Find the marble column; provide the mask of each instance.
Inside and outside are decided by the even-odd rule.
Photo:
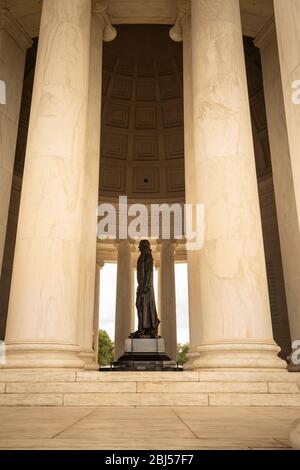
[[[193,88],[192,65],[191,19],[190,13],[184,17],[182,25],[184,80],[184,120],[185,124],[184,128],[185,140],[185,175],[186,203],[195,205],[199,202],[197,178],[197,162],[196,155],[194,151],[194,131],[193,108]],[[190,350],[188,354],[188,361],[185,365],[185,369],[192,369],[194,360],[199,356],[197,348],[200,343],[200,334],[201,330],[199,308],[200,303],[199,294],[200,277],[199,262],[199,258],[200,254],[199,250],[187,250],[188,282],[189,316]]]
[[[176,316],[176,300],[175,277],[174,245],[171,241],[165,240],[161,242],[160,255],[160,272],[159,281],[160,285],[159,289],[160,295],[160,333],[165,342],[165,349],[166,353],[171,359],[175,361],[177,357],[177,339]]]
[[[199,256],[199,314],[200,342],[198,346],[199,358],[194,359],[193,368],[266,368],[271,369],[284,368],[287,364],[276,356],[279,350],[273,339],[262,234],[248,94],[242,36],[239,0],[191,0],[194,113],[194,149],[197,161],[196,176],[199,202],[205,205],[205,242]]]
[[[135,281],[136,277],[136,261],[135,259],[132,263],[131,268],[131,285],[132,293],[131,295],[133,300],[131,304],[131,332],[137,331],[135,327],[136,325],[137,314],[135,305],[136,297]]]
[[[80,368],[84,363],[78,356],[78,293],[80,282],[80,250],[83,204],[83,181],[85,166],[87,109],[89,86],[90,32],[91,26],[91,0],[43,0],[38,51],[21,200],[12,282],[6,336],[7,368],[46,367]]]
[[[13,174],[20,111],[26,55],[27,50],[32,44],[32,40],[10,12],[6,8],[0,9],[0,78],[5,84],[6,103],[0,105],[0,276],[1,273],[5,240]]]
[[[98,363],[95,364],[95,356],[93,340],[94,324],[94,297],[96,253],[97,237],[97,213],[99,194],[100,141],[101,127],[102,70],[103,40],[110,41],[115,35],[106,35],[107,27],[104,19],[96,4],[94,6],[91,21],[90,56],[89,71],[89,87],[87,121],[87,141],[84,180],[83,203],[83,218],[81,240],[80,279],[80,286],[78,303],[79,307],[78,332],[79,336],[79,344],[81,349],[80,356],[85,362],[87,368],[98,368]]]
[[[123,355],[124,352],[125,340],[131,332],[132,320],[132,305],[134,301],[133,297],[132,280],[132,269],[131,252],[132,248],[130,242],[127,240],[120,240],[118,244],[117,271],[116,303],[115,326],[115,356],[116,360]]]
[[[161,319],[161,285],[160,278],[161,274],[160,267],[160,263],[157,259],[155,260],[154,261],[154,269],[156,270],[157,274],[157,292],[155,292],[157,312],[159,320]],[[158,333],[161,337],[161,324],[160,322],[158,329]]]
[[[95,274],[94,306],[93,323],[93,344],[94,360],[91,366],[86,366],[86,368],[91,369],[99,368],[98,358],[99,342],[99,329],[100,307],[100,301],[101,275],[101,271],[104,266],[104,261],[97,261],[96,265]],[[96,364],[96,367],[93,366]]]
[[[300,339],[300,236],[297,212],[297,207],[295,187],[293,181],[293,172],[289,138],[288,134],[281,77],[278,48],[274,21],[272,18],[257,37],[255,43],[260,49],[261,55],[269,135],[277,213],[286,293],[288,308],[291,337],[292,341]]]
[[[298,230],[300,230],[300,160],[299,156],[300,140],[300,134],[299,130],[300,126],[300,31],[299,27],[300,19],[300,0],[292,0],[288,1],[274,0],[274,7],[277,37],[278,41],[279,55],[286,121],[290,156],[292,173],[298,221]],[[294,290],[294,301],[300,301],[300,294]]]

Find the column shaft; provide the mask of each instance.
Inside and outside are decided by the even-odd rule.
[[[5,9],[0,10],[0,79],[5,83],[6,93],[6,103],[0,105],[0,275],[1,275],[4,247],[11,191],[13,173],[18,129],[23,83],[26,54],[27,48],[31,46],[32,42],[30,38],[9,11]]]
[[[160,307],[161,335],[165,342],[165,347],[166,353],[172,360],[176,360],[177,356],[177,339],[176,316],[176,300],[175,281],[174,246],[172,242],[168,241],[163,241],[161,246],[160,269],[160,274],[159,278],[160,286]]]
[[[300,160],[299,156],[300,140],[300,106],[299,102],[300,66],[300,31],[299,27],[300,19],[300,0],[295,0],[283,2],[282,0],[274,0],[274,7],[279,53],[281,72],[283,92],[290,156],[297,211],[298,223],[298,232],[300,229]],[[293,97],[296,91],[295,85],[298,89],[295,100]],[[299,301],[299,291],[298,293],[298,303]]]
[[[136,322],[137,316],[135,304],[136,294],[135,287],[135,283],[136,271],[135,273],[136,264],[132,264],[131,269],[131,278],[132,276],[131,283],[132,294],[131,313],[131,332],[137,331],[136,330],[135,326]]]
[[[197,161],[196,173],[199,201],[205,205],[205,243],[199,257],[200,282],[199,286],[200,344],[198,348],[200,357],[194,361],[194,366],[200,368],[238,368],[242,367],[279,368],[285,367],[285,363],[276,356],[279,350],[273,339],[264,254],[250,114],[243,46],[239,0],[192,0],[192,44],[194,111],[194,142]]]
[[[98,356],[99,346],[99,328],[100,306],[100,290],[101,274],[101,270],[105,264],[102,262],[96,264],[95,277],[95,283],[94,306],[94,314],[93,316],[94,320],[93,327],[93,349],[95,358],[94,361],[96,364],[97,368],[99,368]]]
[[[129,335],[131,331],[132,321],[132,305],[134,301],[133,297],[132,280],[132,272],[131,268],[132,264],[131,257],[131,244],[126,240],[119,242],[118,246],[117,275],[116,302],[115,329],[115,358],[117,359],[124,354],[125,340]]]
[[[269,87],[266,94],[272,161],[274,169],[274,181],[284,273],[291,335],[292,341],[300,339],[300,184],[300,160],[299,156],[300,140],[300,91],[300,34],[299,30],[300,14],[300,0],[285,2],[274,0],[275,17],[278,46],[274,42],[262,49],[262,57],[264,68],[264,81],[268,81]],[[270,56],[271,52],[274,63],[270,64]],[[295,82],[298,89],[296,97],[292,96],[296,93]],[[270,95],[274,92],[278,93],[277,97]],[[281,83],[278,75],[281,74]]]
[[[293,180],[293,173],[285,112],[277,40],[274,22],[271,22],[265,30],[259,36],[256,41],[256,45],[260,47],[262,63],[264,86],[271,154],[276,205],[281,246],[281,251],[288,308],[290,328],[292,341],[300,339],[300,235],[298,222],[296,196]]]
[[[194,149],[193,90],[192,58],[191,21],[191,15],[186,15],[183,25],[183,54],[184,76],[184,120],[185,124],[184,128],[185,140],[185,177],[186,203],[195,205],[199,203],[197,179],[197,161]],[[200,306],[199,291],[200,280],[199,261],[199,250],[195,251],[187,250],[188,281],[189,315],[190,346],[189,360],[185,367],[187,369],[193,368],[193,360],[200,355],[196,349],[200,343],[200,335],[201,331],[199,307]]]
[[[90,44],[89,87],[87,122],[87,144],[84,179],[83,204],[83,217],[81,247],[80,272],[79,309],[79,314],[78,329],[79,335],[80,355],[84,360],[87,368],[98,367],[97,363],[95,363],[95,353],[93,347],[94,315],[95,274],[97,235],[97,215],[99,187],[100,144],[101,126],[101,98],[102,68],[103,20],[93,13],[91,20],[91,39]]]
[[[6,336],[7,352],[7,367],[81,367],[83,363],[78,356],[78,303],[77,294],[79,286],[83,180],[86,149],[86,131],[89,73],[91,10],[91,0],[44,0],[43,4],[37,61],[24,175],[10,301]]]

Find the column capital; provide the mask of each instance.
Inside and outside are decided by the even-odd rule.
[[[175,257],[175,252],[178,246],[178,241],[174,239],[166,240],[162,239],[158,239],[160,240],[157,240],[158,251],[161,255],[163,249],[170,246],[172,249]]]
[[[25,51],[32,46],[33,41],[24,29],[10,12],[7,8],[2,8],[0,11],[0,31],[3,29],[14,39],[21,48],[21,49]]]
[[[276,32],[275,19],[273,15],[265,24],[261,30],[259,32],[254,40],[254,43],[256,47],[260,49],[264,49],[276,36]]]
[[[108,6],[108,1],[106,0],[93,0],[92,5],[92,12],[99,17],[100,17],[103,22],[103,41],[107,42],[111,42],[112,41],[116,38],[117,34],[117,32],[116,28],[112,25],[110,17],[107,12]]]
[[[97,269],[102,270],[103,266],[104,268],[105,262],[103,260],[99,260],[97,259],[96,263],[96,267]]]
[[[174,25],[171,29],[169,33],[172,40],[176,42],[182,42],[183,40],[183,23],[187,16],[189,16],[191,12],[191,0],[178,0],[177,3],[177,17]]]
[[[116,246],[116,247],[123,242],[127,242],[130,246],[134,247],[136,243],[136,240],[135,239],[127,238],[116,238],[116,240],[114,240],[114,246]]]

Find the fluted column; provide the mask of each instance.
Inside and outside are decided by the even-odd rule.
[[[84,364],[78,356],[78,294],[80,279],[80,250],[83,204],[83,178],[85,165],[87,109],[89,85],[90,32],[91,24],[91,0],[44,0],[43,4],[35,78],[21,201],[6,335],[7,355],[7,367],[80,367]]]
[[[195,205],[199,203],[197,177],[197,162],[196,155],[194,151],[194,131],[193,108],[193,87],[192,64],[191,20],[191,16],[188,13],[183,20],[182,26],[183,34],[183,55],[184,77],[184,120],[185,124],[184,128],[185,140],[185,175],[186,203]],[[189,314],[190,350],[188,354],[189,361],[184,365],[187,370],[193,368],[193,360],[199,356],[197,348],[200,343],[200,337],[201,331],[199,305],[200,305],[199,292],[200,277],[199,262],[200,250],[187,250],[188,284]]]
[[[300,21],[300,0],[292,0],[286,1],[278,0],[274,0],[274,7],[277,37],[278,41],[279,55],[283,92],[285,112],[292,173],[298,221],[298,230],[300,230],[300,160],[299,156],[300,140],[299,126],[300,124],[300,33],[299,25]],[[296,286],[293,290],[294,301],[300,303],[300,293],[296,291]]]
[[[160,285],[159,289],[160,295],[160,330],[162,338],[165,340],[165,349],[166,353],[172,360],[176,360],[177,354],[177,339],[176,316],[176,301],[175,278],[175,270],[174,247],[172,241],[165,240],[161,242],[160,255],[160,270],[159,281]]]
[[[157,284],[156,301],[156,305],[158,317],[160,320],[161,316],[161,285],[160,278],[161,274],[160,265],[160,261],[158,261],[157,258],[154,262],[154,269],[156,270],[157,274]],[[161,321],[158,328],[158,333],[161,337]]]
[[[199,310],[200,343],[197,349],[200,355],[193,363],[195,368],[283,368],[286,364],[277,357],[279,349],[273,340],[258,194],[252,136],[239,4],[239,0],[192,0],[192,46],[194,113],[194,145],[197,162],[196,175],[199,202],[205,205],[205,242],[199,256]]]
[[[293,181],[293,171],[283,94],[277,39],[274,21],[272,19],[256,38],[256,45],[260,48],[263,74],[268,126],[276,203],[284,276],[289,318],[290,329],[292,341],[300,339],[300,238],[295,187]],[[298,369],[300,367],[292,364],[291,368]]]
[[[94,322],[95,267],[96,261],[97,227],[97,213],[99,193],[100,136],[101,132],[101,109],[102,87],[102,62],[103,40],[107,41],[115,36],[105,36],[106,25],[103,16],[98,11],[97,4],[94,4],[91,20],[91,29],[89,75],[89,88],[87,122],[87,141],[84,179],[83,204],[83,218],[81,240],[80,275],[80,286],[78,302],[79,308],[78,330],[80,349],[80,356],[85,362],[87,368],[99,367],[95,362],[95,356],[93,340]]]
[[[300,34],[299,30],[300,14],[300,0],[285,2],[274,0],[275,21],[279,54],[279,60],[277,53],[275,58],[276,66],[280,70],[281,80],[278,102],[274,102],[274,97],[269,97],[272,103],[281,114],[281,130],[274,123],[276,116],[270,117],[268,112],[268,120],[273,124],[274,146],[272,153],[272,161],[277,158],[277,176],[274,176],[276,203],[278,207],[279,225],[285,282],[290,324],[291,337],[293,341],[300,339],[300,269],[299,265],[300,255],[300,249],[299,245],[300,239],[300,160],[299,156],[300,140],[299,126],[300,122]],[[299,370],[299,365],[294,369]]]
[[[19,119],[23,85],[25,62],[27,49],[32,45],[31,39],[21,26],[9,11],[0,5],[0,78],[5,84],[6,103],[0,104],[0,276],[1,273],[5,240],[13,174]]]
[[[132,276],[131,245],[128,240],[121,240],[118,244],[117,273],[116,302],[115,329],[115,357],[117,361],[124,353],[125,340],[131,332],[132,320],[132,305],[134,301],[133,296],[132,282],[133,280]]]
[[[99,329],[100,307],[100,293],[101,271],[104,266],[104,261],[97,261],[96,265],[95,274],[95,287],[94,304],[93,327],[93,340],[94,362],[96,364],[86,368],[99,368],[98,358],[99,344]]]
[[[132,260],[131,271],[131,288],[132,292],[131,296],[132,300],[131,305],[131,332],[133,332],[136,330],[135,325],[136,323],[137,313],[135,305],[136,297],[135,283],[136,273],[136,260]]]

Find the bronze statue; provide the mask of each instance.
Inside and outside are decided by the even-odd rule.
[[[154,338],[158,338],[158,328],[160,321],[157,315],[153,284],[153,259],[149,240],[141,240],[139,245],[140,255],[137,262],[137,279],[138,283],[136,299],[136,304],[138,319],[138,330],[130,335],[130,338],[143,338],[147,337]]]

